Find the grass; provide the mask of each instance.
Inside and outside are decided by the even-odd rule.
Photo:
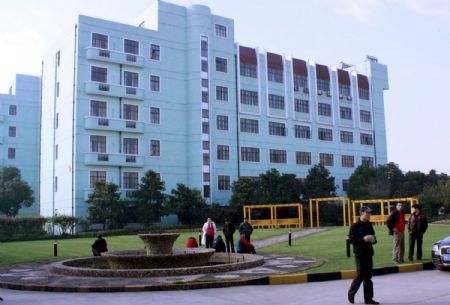
[[[321,272],[328,272],[354,269],[354,263],[353,252],[351,258],[346,258],[346,236],[348,233],[348,228],[338,227],[329,230],[293,240],[291,248],[285,242],[256,250],[258,253],[265,254],[273,253],[289,255],[300,255],[318,258],[324,261],[323,265],[308,270],[308,272],[316,273]],[[388,235],[388,229],[384,226],[375,226],[375,229],[378,242],[374,247],[375,254],[374,257],[374,267],[392,266],[392,236]],[[450,235],[450,226],[432,226],[432,224],[424,235],[423,248],[423,261],[431,260],[431,248],[434,242],[445,237]],[[405,259],[407,259],[409,237],[405,235]]]
[[[91,245],[96,238],[75,238],[73,239],[66,239],[58,240],[58,257],[53,257],[53,240],[26,241],[20,242],[10,242],[0,243],[0,266],[7,266],[19,264],[59,260],[76,257],[92,256]],[[106,237],[108,244],[108,249],[111,251],[115,250],[134,249],[143,249],[143,244],[139,238],[135,235],[125,235],[123,236]],[[285,234],[290,230],[286,229],[269,229],[261,230],[255,230],[252,236],[252,241],[278,235]],[[197,239],[200,233],[199,231],[196,232],[186,232],[182,233],[175,243],[175,247],[184,247],[186,239],[191,236]],[[236,241],[239,235],[236,232],[234,240]]]

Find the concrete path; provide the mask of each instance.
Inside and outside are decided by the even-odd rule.
[[[256,249],[268,246],[286,241],[287,243],[288,239],[288,234],[284,234],[282,235],[276,236],[261,240],[259,240],[252,242],[254,245]],[[307,228],[300,231],[292,232],[292,239],[306,236],[314,233],[321,232],[327,230],[327,228]]]
[[[313,305],[347,304],[347,291],[351,280],[341,280],[326,282],[301,284],[266,286],[244,286],[238,287],[176,291],[154,292],[100,293],[58,293],[21,291],[0,289],[0,295],[6,300],[0,304],[23,305],[38,305],[42,304],[49,305],[88,305],[97,304],[120,305],[126,304],[141,305],[148,304],[157,305],[162,304],[167,305],[188,304],[203,305],[228,305],[233,304],[248,305],[252,304],[265,305],[281,304],[286,305],[296,305],[300,304]],[[450,272],[428,271],[421,271],[380,276],[373,278],[375,294],[375,299],[383,304],[422,304],[445,305],[450,304]],[[356,297],[356,304],[363,304],[362,286]]]

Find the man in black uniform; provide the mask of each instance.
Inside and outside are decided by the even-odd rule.
[[[353,280],[348,292],[348,300],[352,305],[354,302],[354,298],[362,282],[363,282],[365,304],[380,304],[372,299],[374,294],[373,289],[372,274],[373,262],[372,258],[374,253],[372,245],[376,243],[375,233],[372,225],[370,221],[371,209],[368,207],[363,206],[360,210],[360,217],[356,223],[352,224],[349,233],[349,239],[353,246],[353,250],[355,257],[357,275],[355,279]]]

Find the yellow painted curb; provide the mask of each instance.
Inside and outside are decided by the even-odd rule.
[[[343,270],[345,271],[341,271],[341,279],[352,279],[356,277],[356,270]]]
[[[308,278],[307,274],[294,274],[292,275],[285,275],[273,276],[269,276],[269,285],[284,284],[304,283],[308,282]]]
[[[399,272],[404,272],[419,271],[423,270],[423,264],[403,264],[405,265],[400,265],[398,266],[399,270]]]

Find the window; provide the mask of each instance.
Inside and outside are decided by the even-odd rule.
[[[217,115],[216,118],[217,126],[217,130],[228,131],[229,127],[228,120],[228,116],[221,115]]]
[[[340,131],[340,141],[343,143],[353,143],[353,132],[345,131]]]
[[[331,129],[321,128],[318,129],[318,134],[319,140],[329,141],[333,141],[333,133]]]
[[[208,88],[209,86],[209,84],[208,79],[201,79],[201,86],[204,88]]]
[[[90,115],[94,117],[107,117],[107,103],[102,101],[91,100],[90,103]]]
[[[300,88],[308,88],[308,84],[307,77],[304,75],[294,74],[294,91],[298,92],[299,90],[300,92]]]
[[[373,145],[373,138],[371,134],[369,134],[361,133],[360,136],[360,140],[361,144],[366,145]]]
[[[340,109],[340,118],[343,119],[352,120],[352,109],[349,107],[345,107],[341,106]]]
[[[54,181],[54,192],[57,192],[58,190],[58,178],[59,177],[55,176]]]
[[[107,68],[92,66],[91,69],[91,81],[103,83],[107,83]]]
[[[59,50],[56,54],[55,59],[57,67],[61,66],[60,65],[60,61],[61,57],[60,55],[60,51]]]
[[[334,159],[333,154],[324,153],[320,153],[319,156],[320,160],[320,164],[324,166],[334,166]]]
[[[209,153],[203,153],[203,165],[210,165],[210,157]]]
[[[97,33],[92,33],[92,47],[104,49],[108,49],[108,36],[106,35],[101,34]]]
[[[57,82],[56,87],[56,97],[59,97],[60,93],[60,82]]]
[[[242,90],[241,88],[240,92],[240,96],[241,100],[240,99],[241,104],[251,105],[254,106],[258,106],[258,92],[246,90]]]
[[[227,27],[219,24],[215,24],[215,32],[216,36],[224,38],[227,38]]]
[[[318,103],[318,114],[324,116],[331,117],[331,105],[329,104],[322,103]]]
[[[151,91],[156,92],[160,92],[160,77],[155,75],[151,75],[150,78],[150,87]]]
[[[297,97],[294,101],[294,108],[295,112],[308,113],[309,113],[309,101],[307,100],[297,99]]]
[[[124,85],[130,87],[139,87],[139,74],[134,72],[124,71]]]
[[[57,129],[59,126],[59,113],[56,113],[55,122],[55,128]]]
[[[311,130],[309,126],[297,125],[294,126],[295,130],[295,138],[298,138],[311,139]]]
[[[269,107],[275,109],[280,109],[284,110],[285,108],[284,101],[284,97],[282,96],[277,95],[269,94]]]
[[[138,139],[136,138],[123,138],[123,153],[129,155],[138,155]]]
[[[58,160],[58,157],[59,147],[57,143],[55,146],[55,160]]]
[[[217,145],[217,160],[229,160],[229,146],[227,145]]]
[[[160,108],[152,107],[150,109],[150,123],[153,124],[160,124]]]
[[[90,151],[93,152],[102,153],[106,153],[106,136],[91,135],[90,138]]]
[[[137,172],[124,172],[123,175],[123,189],[138,189],[139,187],[139,177]]]
[[[241,147],[241,159],[242,161],[251,162],[260,162],[260,150],[259,148],[249,147]]]
[[[210,185],[203,185],[203,195],[205,198],[209,198],[210,196]]]
[[[209,117],[209,110],[207,109],[202,109],[202,118],[204,118],[208,119]]]
[[[204,36],[202,36],[201,41],[201,56],[204,57],[208,57],[208,38]]]
[[[360,118],[361,122],[370,123],[371,123],[371,113],[370,111],[360,110]]]
[[[218,190],[230,190],[230,176],[225,176],[219,175],[218,178]]]
[[[139,42],[137,41],[126,39],[124,39],[124,52],[127,53],[138,55],[139,55]]]
[[[203,181],[206,182],[210,182],[210,173],[203,173]]]
[[[348,190],[349,184],[349,180],[347,179],[343,179],[342,182],[342,187],[343,191],[347,192]]]
[[[135,105],[124,104],[123,107],[123,119],[128,120],[137,121],[138,119],[138,111],[139,107]]]
[[[311,152],[307,152],[297,151],[296,154],[296,164],[305,165],[311,165]]]
[[[351,92],[350,87],[349,85],[339,84],[339,95],[342,96],[351,96]]]
[[[155,60],[159,61],[160,59],[160,47],[159,45],[151,44],[150,47],[150,58],[151,60]]]
[[[205,150],[209,150],[210,148],[210,142],[208,141],[202,141],[202,149]]]
[[[8,159],[15,159],[16,157],[16,149],[14,148],[8,148]]]
[[[326,92],[330,91],[330,81],[328,80],[317,79],[317,90],[320,90]]]
[[[16,137],[16,127],[14,126],[9,126],[8,131],[9,137]]]
[[[97,182],[98,183],[106,183],[106,171],[90,171],[90,188],[94,188]]]
[[[362,159],[362,165],[365,166],[370,167],[374,167],[374,158],[372,157],[363,156]]]
[[[369,91],[368,89],[360,88],[359,87],[358,94],[359,92],[359,97],[360,99],[369,100]]]
[[[9,115],[13,115],[13,116],[17,115],[17,105],[9,105]]]
[[[216,71],[223,72],[227,73],[227,59],[218,57],[216,57]]]
[[[216,86],[216,99],[219,100],[224,101],[228,101],[228,88],[226,87],[220,86]]]
[[[342,167],[353,168],[355,164],[354,160],[354,156],[346,155],[342,155],[341,159],[342,165]]]
[[[205,134],[209,134],[209,123],[207,122],[202,122],[202,133]]]
[[[259,124],[258,120],[242,118],[240,120],[240,130],[241,132],[256,133],[256,134],[259,133]]]
[[[282,136],[286,136],[286,127],[284,123],[273,122],[269,122],[269,134],[271,135]]]
[[[253,64],[243,63],[241,61],[240,66],[240,75],[243,76],[254,78],[257,78],[257,66]]]
[[[160,140],[150,140],[150,156],[160,156]]]
[[[201,63],[201,71],[204,72],[208,72],[208,61],[206,60],[202,60]]]
[[[209,103],[209,96],[208,92],[203,91],[202,94],[202,102],[205,103]]]
[[[270,68],[268,70],[268,80],[274,82],[279,83],[283,83],[283,70],[276,69]]]
[[[287,155],[286,150],[282,150],[270,149],[270,162],[273,163],[287,163]]]

